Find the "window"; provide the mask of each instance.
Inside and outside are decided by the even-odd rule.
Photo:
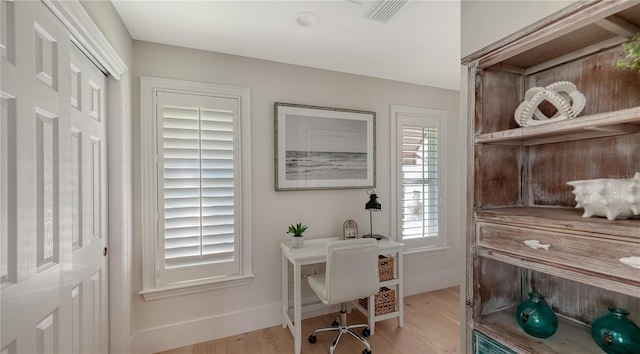
[[[250,196],[249,93],[247,89],[144,77],[141,80],[141,119],[143,154],[143,268],[144,288],[141,292],[147,300],[213,289],[218,287],[247,283],[253,276],[251,268]]]
[[[392,223],[398,240],[406,244],[408,253],[431,250],[440,250],[446,247],[444,204],[446,189],[445,169],[443,163],[446,157],[445,144],[446,131],[445,129],[446,115],[444,111],[393,105],[392,110],[392,165],[394,169],[392,176],[395,198]]]
[[[433,237],[438,235],[438,129],[430,127],[402,125],[401,146],[402,151],[401,176],[402,193],[401,202],[401,208],[402,236],[403,240],[414,239],[424,237]]]

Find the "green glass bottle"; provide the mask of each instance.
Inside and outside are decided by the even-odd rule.
[[[615,307],[608,307],[610,313],[597,319],[592,323],[591,330],[592,336],[595,341],[606,353],[613,354],[636,354],[640,353],[640,328],[627,318],[629,311]]]
[[[546,338],[554,334],[558,328],[558,319],[556,315],[544,300],[544,296],[542,294],[535,292],[529,292],[529,299],[524,301],[517,307],[515,316],[518,323],[523,330],[530,335],[540,338]]]

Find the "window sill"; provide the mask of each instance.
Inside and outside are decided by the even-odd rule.
[[[449,251],[450,247],[448,246],[428,246],[424,247],[418,247],[406,249],[404,250],[403,255],[405,259],[412,258],[416,258],[426,256],[431,256],[445,254]]]
[[[255,276],[254,274],[250,274],[244,275],[225,277],[219,279],[209,280],[184,284],[171,285],[160,288],[143,289],[138,294],[143,296],[146,301],[151,301],[173,297],[186,295],[232,287],[245,285],[250,283]]]

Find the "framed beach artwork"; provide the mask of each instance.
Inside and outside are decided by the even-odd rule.
[[[276,102],[274,106],[275,126],[275,187],[276,191],[293,190],[365,188],[375,188],[375,112],[312,106]]]

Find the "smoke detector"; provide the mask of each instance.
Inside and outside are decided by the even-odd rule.
[[[320,20],[318,15],[314,13],[310,12],[300,12],[295,15],[295,19],[297,24],[302,27],[313,27],[318,24]]]
[[[378,0],[373,4],[371,8],[365,16],[367,18],[379,22],[386,23],[409,3],[410,0]]]

